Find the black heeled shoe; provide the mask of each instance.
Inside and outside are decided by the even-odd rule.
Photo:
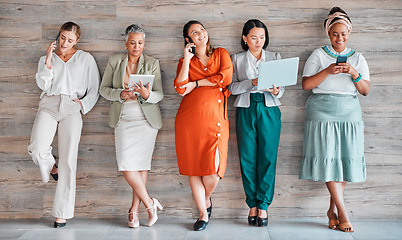
[[[257,216],[248,216],[248,224],[252,226],[256,226],[257,224]]]
[[[57,180],[58,182],[58,173],[52,174],[54,173],[50,173],[50,174],[56,182]],[[58,168],[57,164],[55,162],[54,166],[57,168]]]
[[[58,228],[65,227],[66,226],[66,222],[62,223],[54,222],[54,228]]]
[[[205,229],[208,224],[208,222],[203,220],[199,220],[199,218],[194,224],[194,230],[197,231],[201,231]]]
[[[210,219],[212,212],[212,202],[211,197],[209,198],[211,205],[211,206],[206,209],[208,214],[208,219]]]
[[[257,220],[258,226],[260,227],[264,227],[268,225],[268,217],[266,218],[262,218],[258,217]]]

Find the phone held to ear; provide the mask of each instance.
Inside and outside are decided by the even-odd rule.
[[[60,35],[60,31],[57,35],[56,40],[55,38],[56,43],[55,44],[57,48],[59,40]]]
[[[338,63],[343,63],[347,62],[347,56],[338,56],[336,61],[336,65],[338,65]]]
[[[196,54],[196,48],[195,47],[191,47],[191,51],[195,56]],[[191,38],[187,38],[189,43],[193,43],[193,42]]]

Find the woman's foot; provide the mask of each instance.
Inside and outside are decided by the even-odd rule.
[[[152,197],[153,203],[151,207],[146,208],[148,212],[149,216],[148,222],[148,226],[151,227],[158,219],[157,210],[158,210],[162,211],[163,209],[162,205],[161,205],[157,199],[153,198]]]
[[[50,174],[56,182],[57,180],[58,182],[58,167],[56,163],[55,163],[50,173]]]
[[[209,207],[208,205],[207,203],[206,209],[208,214],[208,219],[212,218],[211,217],[212,211],[212,201],[211,196],[208,201],[205,202],[209,202]]]
[[[139,221],[138,212],[133,212],[130,210],[129,209],[128,220],[128,226],[131,228],[135,228],[139,227],[140,223]]]
[[[332,211],[328,210],[327,213],[327,214],[329,221],[329,228],[334,230],[339,228],[339,223],[337,215]]]
[[[257,208],[255,207],[252,208],[251,207],[249,212],[248,219],[248,224],[254,226],[258,225],[257,224]]]
[[[62,218],[56,218],[54,224],[54,228],[58,228],[65,227],[66,225],[66,219]]]
[[[345,214],[339,213],[338,219],[339,223],[339,228],[341,231],[348,232],[354,232],[354,230],[346,213]]]
[[[258,209],[258,214],[257,223],[259,227],[264,227],[268,225],[268,215],[267,210],[264,210]]]

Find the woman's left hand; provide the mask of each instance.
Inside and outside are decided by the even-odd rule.
[[[72,101],[77,102],[80,104],[82,110],[83,108],[82,102],[78,99],[75,99]]]
[[[342,73],[350,74],[354,79],[358,77],[359,75],[359,74],[354,67],[350,65],[351,64],[347,62],[345,63],[337,63],[339,64],[337,65],[342,67],[341,70]]]
[[[140,81],[140,85],[139,85],[135,83],[134,84],[135,88],[132,89],[132,91],[137,92],[142,96],[145,100],[148,99],[148,98],[150,94],[150,84],[148,83],[147,87],[144,86],[141,80]]]
[[[179,94],[184,97],[184,96],[188,94],[195,88],[196,88],[196,83],[194,82],[190,82],[192,81],[188,82],[188,83],[181,86],[180,88],[185,88],[185,92],[183,94]]]
[[[281,87],[279,86],[280,87],[275,87],[275,85],[273,85],[273,88],[271,88],[263,90],[263,91],[267,91],[276,96],[279,94],[280,90]]]

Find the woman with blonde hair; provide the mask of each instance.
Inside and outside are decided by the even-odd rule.
[[[81,135],[82,123],[82,114],[88,113],[98,100],[98,93],[100,78],[98,67],[92,55],[75,47],[79,40],[81,35],[80,27],[75,23],[66,21],[61,27],[57,39],[48,46],[46,55],[40,58],[36,78],[37,85],[42,91],[38,112],[36,116],[32,131],[30,144],[28,150],[35,164],[39,166],[43,182],[48,183],[50,173],[57,182],[58,180],[52,211],[52,215],[56,217],[54,228],[66,226],[66,219],[74,218],[74,213],[76,182],[76,175],[78,148]],[[59,163],[57,167],[52,151],[52,144],[56,131],[58,132],[58,143]]]

